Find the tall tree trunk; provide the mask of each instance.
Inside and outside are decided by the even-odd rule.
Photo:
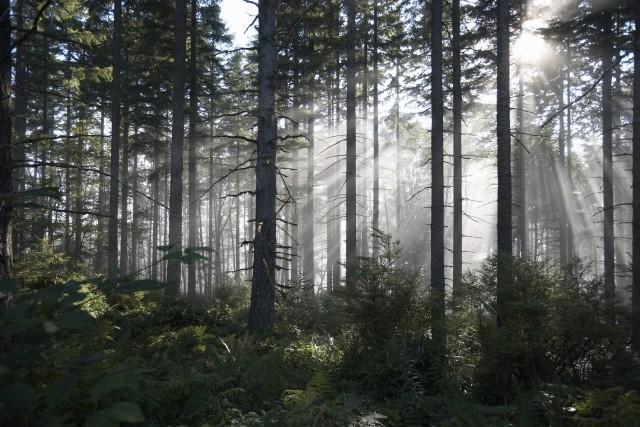
[[[26,85],[26,50],[25,43],[21,43],[16,47],[15,62],[15,84],[13,88],[13,92],[15,97],[13,115],[15,119],[15,141],[22,141],[26,138],[27,116],[27,99],[25,90],[22,86]],[[25,187],[25,167],[18,167],[15,173],[14,188],[18,191],[24,191]],[[24,28],[24,0],[16,0],[16,27],[20,29]],[[23,239],[24,231],[18,226],[14,231],[13,245],[15,254],[19,253],[23,245]],[[23,163],[26,159],[25,145],[19,142],[14,149],[15,156],[18,163]]]
[[[214,238],[218,238],[214,234],[214,222],[213,218],[214,208],[214,190],[209,190],[208,199],[208,246],[213,249],[214,242]],[[210,256],[208,262],[208,288],[209,292],[212,292],[213,284],[213,256]],[[210,148],[209,153],[209,182],[214,182],[214,152],[213,148]],[[216,256],[216,252],[212,255]]]
[[[71,184],[71,172],[70,168],[66,168],[64,172],[64,188],[65,198],[64,229],[63,250],[68,255],[71,251],[71,241],[70,222],[71,200],[72,195]],[[69,88],[66,92],[67,100],[65,101],[66,107],[65,128],[65,132],[69,142],[71,141],[72,123],[71,102],[72,94],[69,84]],[[72,144],[66,144],[64,148],[65,160],[67,164],[72,164],[74,159],[72,157]],[[71,61],[70,52],[67,52],[66,59],[69,69],[69,70],[65,71],[65,79],[68,83],[70,79],[70,63]]]
[[[431,136],[432,161],[431,204],[431,294],[432,338],[439,362],[442,363],[445,355],[446,341],[445,312],[445,283],[444,260],[444,204],[443,117],[443,89],[442,62],[443,58],[442,35],[442,0],[433,0],[431,5]]]
[[[395,70],[395,148],[395,198],[396,228],[396,235],[400,237],[402,199],[401,201],[401,178],[400,174],[401,168],[401,157],[400,134],[400,59],[396,57]]]
[[[199,209],[197,199],[197,133],[198,111],[197,72],[197,0],[191,0],[191,13],[190,78],[189,86],[190,90],[189,109],[190,115],[189,119],[188,178],[189,183],[188,196],[189,203],[188,208],[188,247],[197,247],[196,241],[198,225],[198,215]],[[187,292],[189,298],[194,298],[196,294],[196,264],[193,262],[188,265]]]
[[[241,245],[240,230],[240,183],[240,178],[239,173],[235,173],[235,190],[238,195],[235,199],[235,242],[234,246],[235,252],[235,261],[234,268],[235,272],[234,276],[236,280],[240,280],[240,249]],[[240,165],[240,142],[239,139],[236,143],[236,165]]]
[[[379,255],[379,244],[377,236],[377,232],[380,228],[379,219],[379,196],[380,188],[379,165],[379,89],[378,85],[379,81],[379,58],[378,45],[379,43],[378,0],[374,0],[373,40],[373,199],[372,228],[374,232],[372,253],[374,260],[377,260]]]
[[[12,135],[11,110],[11,37],[10,0],[0,0],[0,132],[0,278],[5,278],[12,275],[13,250],[12,241],[12,227],[13,203],[10,196],[13,191],[13,163],[11,133]]]
[[[132,151],[133,160],[132,181],[132,192],[131,196],[132,200],[132,214],[131,237],[131,252],[130,273],[133,274],[138,270],[138,247],[140,231],[140,211],[138,193],[139,176],[138,163],[138,156],[137,149],[134,147]]]
[[[104,110],[101,109],[100,114],[100,130],[99,163],[98,190],[98,205],[97,210],[100,215],[98,219],[96,238],[97,242],[96,249],[96,254],[94,270],[95,273],[101,273],[105,271],[104,266],[105,258],[104,260],[105,238],[106,239],[104,218],[105,212],[105,178],[104,174],[105,162],[105,138],[101,135],[104,135]]]
[[[507,293],[511,286],[512,276],[511,272],[512,254],[512,186],[511,163],[510,116],[510,104],[509,41],[510,35],[509,0],[498,0],[497,15],[498,26],[497,31],[497,149],[498,188],[497,229],[498,278],[497,301],[497,322],[500,327],[503,323],[504,311]]]
[[[160,216],[159,215],[159,206],[157,202],[160,196],[159,185],[160,178],[159,149],[154,147],[153,167],[152,178],[152,191],[154,202],[152,202],[152,247],[149,249],[152,251],[151,274],[153,280],[158,280],[158,250],[159,242],[158,237]]]
[[[462,242],[463,238],[462,225],[462,142],[462,99],[461,76],[461,42],[460,27],[461,15],[460,0],[452,0],[452,39],[453,102],[453,205],[453,285],[452,294],[454,311],[459,303],[459,297],[462,280]]]
[[[333,179],[334,186],[333,189],[333,196],[336,200],[334,210],[334,226],[335,250],[333,261],[333,284],[334,288],[340,286],[341,278],[341,249],[342,237],[341,226],[342,222],[341,213],[342,212],[339,195],[341,184],[338,179]],[[336,72],[335,76],[336,80],[335,87],[335,123],[337,128],[340,121],[340,66],[339,53],[336,56]],[[335,159],[334,172],[333,176],[337,178],[340,174],[341,170],[338,160],[340,153],[340,145],[336,143],[334,150]]]
[[[307,135],[308,139],[307,158],[306,196],[305,205],[303,237],[303,248],[304,252],[303,261],[303,272],[305,285],[309,287],[309,291],[313,293],[314,285],[315,271],[314,248],[314,217],[313,213],[314,209],[314,188],[314,138],[315,128],[314,96],[313,92],[315,89],[313,79],[310,83],[308,101],[309,115],[307,121]]]
[[[347,24],[347,58],[346,73],[347,89],[346,112],[347,124],[346,147],[346,267],[347,285],[352,286],[357,262],[356,197],[356,152],[357,148],[356,141],[356,96],[355,77],[356,61],[355,56],[356,34],[355,22],[356,18],[356,0],[346,0]]]
[[[259,0],[258,13],[259,28],[258,33],[259,42],[258,47],[259,64],[258,77],[258,129],[256,175],[256,212],[252,287],[248,326],[250,332],[254,333],[270,329],[274,319],[276,252],[276,214],[275,207],[277,186],[276,179],[277,124],[274,105],[275,101],[275,84],[277,69],[277,52],[276,35],[278,0]]]
[[[572,85],[571,74],[571,47],[570,43],[567,43],[567,90],[566,94],[567,110],[566,109],[567,119],[566,139],[567,145],[566,168],[566,173],[569,185],[569,190],[572,204],[574,200],[572,170],[572,116],[572,109],[571,105],[572,101],[571,92]],[[567,250],[569,261],[573,263],[575,256],[575,252],[574,233],[572,221],[569,220],[567,226]]]
[[[77,213],[74,213],[73,224],[74,244],[73,259],[76,263],[80,263],[82,259],[82,218],[79,212],[82,210],[83,200],[83,191],[82,170],[76,168],[74,180],[74,209]],[[80,109],[79,116],[81,133],[85,133],[83,131],[86,127],[86,109],[83,105]],[[83,157],[84,143],[82,138],[78,140],[77,164],[82,165],[83,163]]]
[[[521,68],[518,64],[517,71],[519,79],[518,100],[517,104],[518,134],[518,143],[516,152],[517,188],[518,199],[517,214],[517,226],[518,246],[517,251],[519,256],[523,257],[527,255],[528,247],[528,232],[526,182],[526,175],[525,148],[526,139],[524,121],[524,89]]]
[[[293,218],[294,228],[291,249],[291,271],[290,280],[295,281],[299,280],[299,273],[300,237],[302,234],[300,224],[300,215],[298,201],[301,197],[300,190],[300,174],[299,170],[300,164],[300,150],[294,147],[293,159],[292,186],[292,190],[295,200],[293,207]],[[296,65],[294,66],[293,89],[293,108],[294,114],[293,131],[293,135],[299,135],[300,131],[299,118],[299,111],[301,107],[299,100],[300,96],[298,64],[296,57]]]
[[[369,83],[369,66],[368,62],[369,56],[368,36],[369,32],[368,26],[369,14],[366,10],[363,23],[364,31],[363,55],[362,88],[361,109],[363,118],[360,123],[362,128],[362,165],[361,169],[362,185],[361,184],[362,199],[360,215],[360,242],[358,255],[362,257],[369,257],[368,246],[368,238],[369,234],[368,225],[368,191],[369,185],[368,160],[368,144],[369,140],[368,131]]]
[[[613,42],[611,38],[612,29],[610,16],[607,12],[603,12],[602,18],[602,44],[601,55],[603,79],[602,84],[602,109],[603,149],[603,186],[604,250],[605,303],[609,312],[608,317],[609,322],[615,323],[615,315],[612,310],[615,303],[615,263],[614,240],[614,213],[612,155],[613,147],[612,70]]]
[[[333,270],[335,263],[335,246],[338,239],[334,234],[335,227],[332,217],[332,211],[331,207],[333,194],[334,182],[337,176],[331,173],[333,169],[331,166],[328,170],[328,175],[326,188],[327,192],[326,231],[327,235],[326,240],[326,289],[329,294],[334,290],[333,274]],[[330,71],[327,75],[327,84],[328,88],[327,99],[327,140],[332,142],[335,135],[334,116],[334,92],[333,85],[334,83]]]
[[[558,117],[559,124],[558,145],[558,158],[560,166],[560,170],[556,169],[556,181],[559,182],[564,178],[565,163],[565,153],[566,149],[565,144],[565,116],[563,108],[564,104],[564,84],[563,75],[561,72],[559,79],[557,90],[557,94],[559,102],[560,113]],[[560,263],[563,267],[567,267],[569,260],[567,250],[567,214],[564,199],[565,195],[555,191],[557,198],[557,205],[559,220],[559,241]]]
[[[640,352],[640,0],[635,0],[635,28],[633,40],[634,62],[633,87],[633,170],[633,218],[632,277],[632,343],[635,350]]]
[[[120,257],[119,266],[120,274],[124,276],[128,273],[128,249],[128,205],[129,187],[128,180],[129,146],[128,142],[129,138],[129,124],[125,118],[124,122],[122,140],[122,166],[120,182],[122,187],[121,194],[121,216],[120,239]]]
[[[118,261],[118,218],[119,162],[120,140],[120,97],[121,39],[122,27],[121,23],[122,7],[122,0],[114,0],[114,14],[112,50],[112,62],[113,69],[112,73],[111,94],[111,139],[110,172],[109,212],[108,229],[108,273],[110,278],[114,279]]]
[[[176,0],[174,65],[172,134],[171,143],[171,171],[169,213],[169,245],[171,245],[171,251],[182,252],[182,229],[183,159],[184,125],[185,75],[186,27],[187,5],[185,0]],[[181,261],[177,259],[170,259],[167,266],[167,283],[166,294],[167,298],[176,298],[180,292],[181,270]]]

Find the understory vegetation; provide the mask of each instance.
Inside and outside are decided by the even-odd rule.
[[[569,270],[521,258],[514,261],[507,318],[496,328],[495,314],[496,262],[492,257],[478,270],[467,275],[448,324],[446,371],[437,370],[430,342],[429,298],[421,274],[396,267],[399,251],[395,243],[384,238],[385,252],[378,260],[362,259],[354,286],[315,296],[301,283],[279,290],[276,327],[268,335],[246,335],[250,288],[245,282],[218,287],[212,300],[167,301],[160,296],[163,284],[150,280],[84,279],[61,267],[55,283],[39,280],[35,271],[25,270],[23,278],[1,280],[2,292],[16,292],[1,321],[0,362],[0,423],[7,426],[40,425],[112,426],[138,424],[153,426],[399,426],[422,425],[449,426],[632,426],[640,423],[640,362],[628,347],[628,313],[620,306],[612,313],[604,309],[602,280],[591,275],[587,267],[575,265]],[[614,326],[607,320],[613,316],[618,320]]]

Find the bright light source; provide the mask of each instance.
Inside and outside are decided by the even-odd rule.
[[[513,53],[516,59],[521,63],[535,65],[543,65],[544,61],[549,57],[551,50],[543,38],[534,31],[531,27],[531,25],[526,25],[520,36],[514,43]]]

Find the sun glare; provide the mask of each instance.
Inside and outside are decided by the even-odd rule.
[[[535,33],[535,31],[525,27],[520,36],[515,42],[514,45],[513,54],[519,63],[533,65],[542,65],[549,56],[551,50],[543,38],[539,35]]]

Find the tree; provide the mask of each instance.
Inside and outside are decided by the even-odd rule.
[[[346,270],[347,286],[351,283],[357,264],[357,254],[356,207],[356,91],[355,73],[356,63],[355,55],[356,35],[356,0],[346,0],[347,30],[346,45],[347,49],[346,80],[347,84],[346,105],[347,132],[346,139]]]
[[[374,111],[373,124],[373,210],[372,227],[375,232],[380,229],[379,220],[379,198],[380,188],[379,155],[379,46],[379,15],[378,0],[374,0],[373,44],[373,107]],[[377,259],[379,255],[379,245],[377,235],[374,231],[373,251],[373,258]]]
[[[636,351],[640,351],[640,0],[635,0],[635,29],[633,37],[634,66],[633,83],[633,126],[632,130],[633,146],[633,168],[632,172],[633,180],[633,217],[632,280],[632,343]]]
[[[497,305],[498,309],[497,318],[498,325],[502,325],[504,313],[503,306],[509,301],[505,301],[505,293],[511,285],[512,233],[512,197],[511,164],[510,115],[510,84],[509,67],[510,9],[509,0],[498,0],[497,5],[497,142],[498,146],[497,159],[498,182],[497,235],[498,275]]]
[[[190,52],[189,109],[189,132],[188,165],[188,199],[189,203],[188,208],[188,246],[192,248],[197,246],[198,212],[199,211],[197,191],[197,142],[198,106],[197,53],[198,30],[197,11],[197,0],[191,0],[191,19]],[[195,297],[196,291],[196,264],[192,262],[188,264],[187,295],[191,298]]]
[[[279,0],[258,0],[258,127],[256,173],[256,207],[253,272],[251,298],[248,321],[249,332],[255,333],[271,329],[274,319],[276,252],[276,178],[277,124],[275,112],[275,83],[277,68],[277,45],[276,41],[277,15]]]
[[[184,124],[185,76],[186,26],[187,5],[185,0],[176,0],[175,33],[174,72],[173,91],[171,153],[169,216],[169,244],[173,253],[180,253],[182,249],[182,232],[183,158]],[[180,287],[181,261],[174,257],[168,261],[167,270],[167,281],[166,296],[173,299],[179,295]]]
[[[0,97],[0,279],[12,276],[12,265],[13,259],[12,248],[12,227],[13,205],[12,195],[13,191],[13,168],[11,107],[11,68],[12,52],[11,39],[10,0],[1,0],[0,5]]]
[[[120,70],[121,66],[122,0],[114,0],[114,7],[112,53],[111,112],[111,139],[110,172],[109,209],[108,234],[108,270],[109,276],[113,278],[118,261],[118,197],[119,183],[118,179],[119,171],[120,129]]]
[[[610,314],[609,321],[615,324],[615,316],[612,311],[615,300],[615,269],[613,183],[613,118],[612,87],[613,47],[611,21],[610,15],[605,9],[601,17],[601,39],[602,103],[601,109],[602,127],[602,148],[603,182],[602,186],[603,196],[603,210],[604,220],[603,224],[604,240],[604,264],[605,298]]]
[[[443,100],[443,88],[442,65],[443,56],[442,37],[442,0],[432,0],[431,7],[431,125],[431,170],[432,174],[431,189],[431,299],[432,337],[439,362],[442,363],[444,358],[446,342],[445,313],[445,284],[444,261],[444,184],[443,137],[444,133],[443,122],[444,105]]]
[[[462,277],[462,181],[462,99],[461,76],[461,42],[460,27],[461,15],[460,0],[452,0],[452,65],[453,127],[453,198],[453,292],[452,290],[454,311],[458,302]]]

